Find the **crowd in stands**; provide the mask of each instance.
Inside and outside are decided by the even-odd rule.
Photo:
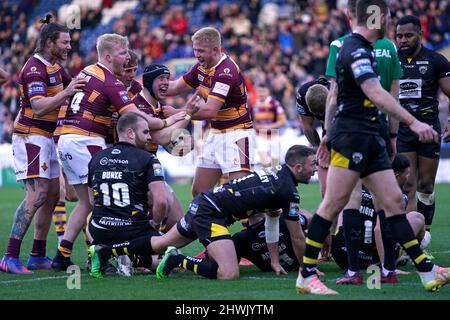
[[[109,31],[129,36],[130,47],[141,55],[141,68],[151,63],[165,63],[174,58],[193,57],[192,45],[190,37],[200,27],[210,25],[217,27],[223,35],[223,45],[225,52],[233,57],[246,77],[251,102],[254,95],[254,85],[260,82],[268,83],[272,93],[284,106],[293,126],[297,126],[295,111],[295,91],[303,83],[325,73],[329,42],[350,31],[344,13],[346,0],[279,0],[275,1],[257,0],[244,1],[210,0],[206,1],[146,0],[138,3],[135,9],[126,12],[112,22]],[[42,0],[26,0],[22,1],[3,1],[0,5],[0,66],[11,76],[2,87],[0,93],[0,142],[10,140],[13,120],[19,110],[18,91],[16,80],[22,66],[34,50],[40,27],[39,16],[34,16],[33,8]],[[404,15],[414,14],[420,17],[424,31],[423,43],[430,48],[438,49],[450,43],[450,6],[447,0],[389,0],[393,19],[388,35],[393,40],[395,20]],[[84,50],[81,44],[87,33],[100,25],[105,7],[111,8],[117,1],[102,0],[97,7],[81,7],[81,29],[72,31],[72,51],[66,67],[73,77],[85,66],[96,61],[95,40]],[[184,103],[181,97],[167,102],[176,105]]]

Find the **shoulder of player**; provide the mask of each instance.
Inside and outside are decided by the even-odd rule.
[[[429,60],[433,63],[437,62],[446,61],[448,64],[448,60],[445,56],[438,52],[425,47],[423,47],[421,54],[422,57]]]
[[[47,74],[45,64],[40,60],[33,56],[26,61],[26,62],[22,68],[21,72],[23,77],[32,76],[37,76],[41,75],[42,76]]]
[[[351,34],[346,34],[348,35],[345,35],[339,38],[334,40],[330,43],[330,47],[335,47],[339,49],[342,45],[345,39],[347,39],[350,35]]]
[[[231,58],[227,56],[215,69],[215,77],[218,78],[224,79],[229,79],[236,78],[237,75],[239,75],[240,71],[239,67],[237,65]]]

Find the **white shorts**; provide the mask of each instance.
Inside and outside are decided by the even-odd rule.
[[[106,148],[105,141],[103,138],[97,137],[92,137],[74,134],[64,134],[60,136],[58,143],[58,159],[66,175],[68,183],[71,185],[82,184],[86,184],[88,179],[88,165],[93,155]]]
[[[253,129],[242,129],[232,130],[225,132],[218,132],[213,129],[209,132],[201,154],[200,155],[197,166],[203,168],[220,169],[223,174],[232,172],[243,171],[250,171],[253,164],[255,140]]]
[[[29,135],[25,136],[13,134],[12,139],[13,156],[16,179],[18,181],[26,179],[39,178],[54,179],[59,177],[59,166],[57,158],[55,143],[52,138],[48,138],[40,135]]]

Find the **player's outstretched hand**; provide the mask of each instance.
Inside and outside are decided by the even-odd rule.
[[[72,96],[73,95],[78,92],[81,92],[86,83],[87,82],[85,78],[74,78],[65,89],[68,97]]]
[[[437,142],[438,138],[438,133],[429,125],[425,123],[421,122],[416,119],[414,119],[414,121],[410,124],[410,128],[414,133],[418,135],[420,141],[424,143]]]
[[[184,120],[184,119],[186,115],[186,111],[184,110],[183,110],[171,116],[166,119],[167,123],[167,126],[170,126],[175,123],[179,121]]]
[[[287,274],[287,273],[282,266],[278,263],[273,263],[272,261],[271,265],[272,269],[276,274],[277,275],[282,275]]]
[[[327,168],[330,162],[330,154],[329,150],[327,146],[327,135],[324,135],[317,150],[317,157],[319,160],[320,167]]]
[[[167,118],[168,118],[173,115],[181,111],[173,107],[168,105],[165,105],[161,107],[163,112],[164,117]]]

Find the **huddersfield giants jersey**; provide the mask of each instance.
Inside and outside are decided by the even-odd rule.
[[[216,117],[211,122],[211,128],[220,130],[244,128],[252,128],[252,122],[248,108],[247,101],[247,94],[244,79],[239,68],[233,60],[228,56],[223,54],[219,62],[213,67],[209,69],[205,69],[198,63],[191,68],[182,78],[187,85],[193,88],[200,88],[200,93],[206,101],[210,97],[223,103]]]
[[[422,48],[416,56],[412,58],[404,56],[400,51],[399,56],[404,75],[400,80],[400,90],[399,97],[401,105],[419,120],[431,124],[437,123],[439,114],[437,93],[439,89],[439,79],[450,76],[450,64],[448,60],[440,54],[422,46]]]
[[[112,119],[112,114],[117,111],[120,114],[128,108],[134,106],[123,83],[117,79],[118,78],[101,63],[96,64],[88,66],[81,71],[78,77],[85,78],[87,82],[82,91],[75,94],[72,99],[67,109],[61,132],[61,134],[76,134],[89,136],[104,137],[108,134]]]
[[[94,201],[92,223],[96,228],[112,230],[117,229],[130,228],[148,223],[148,184],[155,181],[164,181],[162,168],[160,163],[154,155],[131,144],[124,142],[118,142],[113,146],[101,151],[94,155],[89,164],[88,186],[93,189]]]
[[[256,101],[255,105],[251,107],[253,118],[254,123],[261,125],[272,124],[276,122],[280,118],[286,118],[284,110],[280,103],[275,99],[270,96],[263,101]],[[261,130],[256,129],[256,133],[259,135]],[[267,132],[262,132],[265,134]]]
[[[367,97],[361,89],[361,84],[365,81],[372,78],[378,78],[375,68],[375,60],[372,46],[369,41],[359,34],[354,33],[345,40],[342,47],[339,52],[336,62],[336,70],[337,76],[336,81],[338,85],[337,110],[331,131],[363,134],[380,135],[384,130],[380,121],[381,114],[377,108]]]
[[[267,168],[253,172],[238,179],[235,179],[226,184],[216,187],[212,190],[201,194],[199,197],[204,201],[209,202],[222,216],[226,216],[230,221],[244,219],[255,214],[277,210],[281,209],[285,219],[299,221],[299,207],[300,197],[297,191],[297,182],[294,176],[286,164],[272,168]]]
[[[20,96],[20,111],[18,120],[15,125],[14,134],[25,135],[32,134],[43,135],[47,137],[51,137],[56,127],[59,108],[42,116],[37,116],[31,106],[31,100],[54,96],[63,90],[70,83],[71,78],[60,64],[56,63],[52,65],[38,54],[36,54],[25,63],[20,73],[18,80]]]
[[[162,111],[161,105],[158,103],[157,107],[152,106],[145,98],[142,91],[134,97],[133,101],[138,108],[140,110],[149,115],[156,118],[163,119],[165,118]],[[150,143],[146,145],[146,150],[156,155],[158,148],[158,144],[154,143]]]
[[[133,79],[130,86],[127,89],[128,94],[131,99],[132,99],[142,91],[142,85],[137,81]]]

